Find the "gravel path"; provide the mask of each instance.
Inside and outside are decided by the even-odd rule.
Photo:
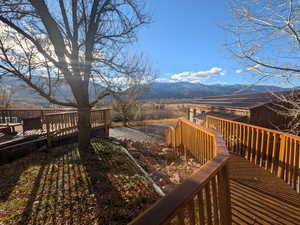
[[[172,124],[167,124],[163,123],[165,124],[153,124],[144,126],[126,127],[116,127],[110,128],[110,136],[119,139],[129,139],[134,141],[145,142],[164,143],[164,135],[166,128],[170,126]]]

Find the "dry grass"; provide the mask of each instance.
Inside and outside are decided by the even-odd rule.
[[[177,123],[178,119],[182,118],[180,117],[181,118],[165,119],[150,120],[136,121],[130,121],[128,124],[128,126],[144,126],[149,124],[158,123]],[[115,127],[124,126],[123,122],[112,122],[111,127]]]
[[[76,145],[72,145],[51,149],[48,153],[42,152],[35,153],[6,165],[0,166],[0,224],[41,224],[45,225],[60,224],[126,224],[133,218],[159,198],[148,182],[142,175],[129,158],[122,152],[118,146],[109,142],[99,141],[93,141],[92,149],[81,152],[79,151]]]

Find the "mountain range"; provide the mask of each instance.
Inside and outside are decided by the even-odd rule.
[[[287,88],[282,88],[277,86],[259,85],[252,85],[250,86],[238,84],[227,85],[215,84],[211,84],[209,85],[197,83],[181,82],[174,83],[154,83],[150,89],[141,99],[168,99],[173,98],[177,99],[186,98],[199,98],[211,96],[218,96],[234,94],[244,94],[257,93],[268,92],[283,91],[290,90]]]
[[[139,98],[143,100],[154,99],[171,99],[194,98],[200,98],[210,96],[218,96],[234,94],[240,94],[259,93],[271,91],[285,91],[289,89],[276,86],[262,85],[253,85],[249,86],[238,84],[227,85],[215,84],[210,84],[210,85],[198,83],[181,82],[171,83],[154,82],[147,93]],[[47,101],[34,92],[29,88],[25,86],[23,82],[15,79],[1,79],[2,85],[13,87],[17,87],[14,96],[15,101],[29,102],[46,103]],[[72,99],[72,95],[70,89],[67,85],[62,83],[55,91],[55,97],[61,100],[68,98],[68,99]],[[93,88],[91,88],[90,93],[91,99],[94,99],[97,91],[103,90],[102,86],[98,84]]]

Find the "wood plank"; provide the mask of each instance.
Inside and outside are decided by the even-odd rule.
[[[284,225],[289,224],[300,224],[300,195],[281,179],[273,175],[257,165],[253,164],[241,157],[233,154],[232,157],[229,161],[227,166],[228,168],[230,183],[230,189],[232,208],[232,219],[233,223],[242,224],[280,224]]]

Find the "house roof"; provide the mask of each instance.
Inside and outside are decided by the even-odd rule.
[[[213,116],[229,120],[233,120],[234,121],[242,118],[246,116],[240,115],[234,114],[234,113],[218,112],[211,112],[213,111],[206,113],[206,115]]]
[[[214,96],[197,99],[194,99],[189,102],[192,104],[216,107],[224,107],[240,109],[249,109],[253,108],[269,103],[274,102],[279,100],[278,97],[282,96],[286,97],[291,96],[295,96],[295,94],[300,95],[300,90],[296,90],[292,91],[272,92],[257,93],[253,94],[240,94],[234,95]]]

